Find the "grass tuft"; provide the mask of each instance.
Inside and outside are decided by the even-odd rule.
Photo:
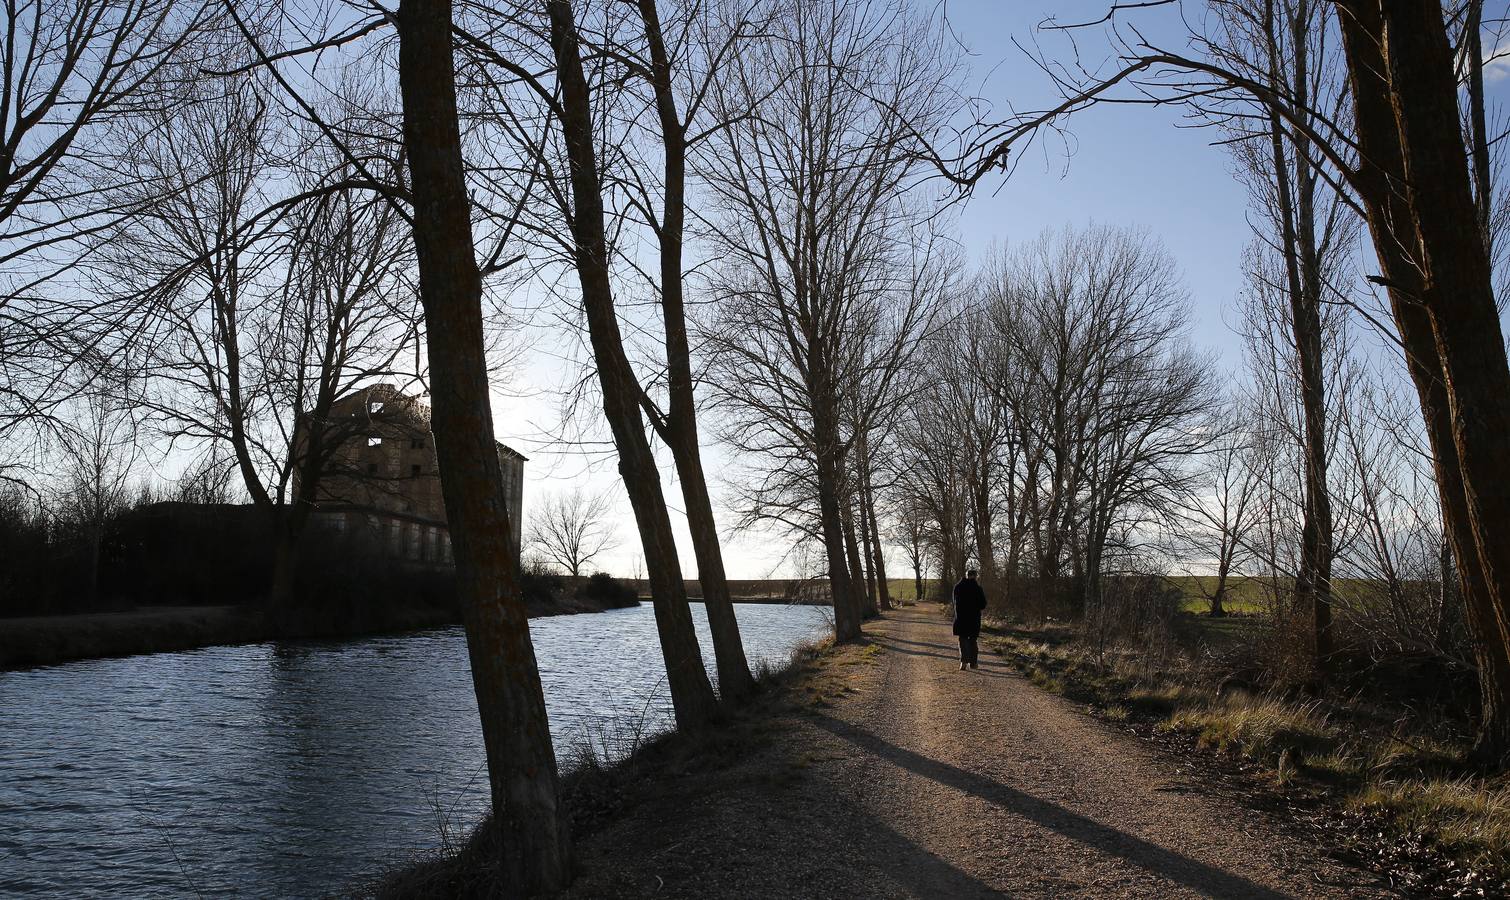
[[[1237,696],[1210,706],[1178,706],[1168,718],[1171,730],[1197,735],[1199,745],[1230,753],[1235,753],[1272,765],[1287,751],[1302,758],[1335,751],[1341,745],[1341,736],[1312,705],[1295,705],[1267,696]]]
[[[1483,867],[1499,871],[1510,870],[1510,786],[1491,786],[1480,778],[1410,779],[1372,783],[1348,799],[1349,807],[1382,816],[1396,828],[1425,839],[1474,867]]]

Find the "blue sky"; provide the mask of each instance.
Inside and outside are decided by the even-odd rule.
[[[993,241],[1014,242],[1034,237],[1045,228],[1096,223],[1147,227],[1165,243],[1183,270],[1194,308],[1193,337],[1197,344],[1221,352],[1224,365],[1237,366],[1238,343],[1222,318],[1240,289],[1240,260],[1250,237],[1246,190],[1232,178],[1228,154],[1209,143],[1220,135],[1212,129],[1191,127],[1178,108],[1104,104],[1081,112],[1067,121],[1069,140],[1040,143],[1023,155],[1011,178],[979,192],[965,209],[960,228],[970,257],[977,260]],[[1023,0],[948,0],[947,15],[962,39],[972,45],[973,90],[1000,107],[1009,102],[1021,110],[1052,106],[1059,97],[1043,72],[1012,43],[1013,38],[1030,47],[1036,34],[1051,57],[1066,46],[1062,38],[1034,30],[1047,14],[1057,14],[1063,22],[1098,19],[1106,10],[1106,2],[1027,2]],[[1184,29],[1166,11],[1136,12],[1134,20],[1149,37],[1183,49]],[[1106,57],[1108,45],[1098,29],[1087,29],[1078,41],[1085,60],[1096,63]]]
[[[1193,343],[1217,354],[1220,369],[1235,372],[1241,365],[1239,342],[1227,324],[1241,285],[1241,256],[1250,239],[1246,190],[1232,178],[1227,152],[1209,143],[1220,136],[1212,129],[1191,128],[1178,108],[1104,104],[1077,114],[1068,124],[1070,154],[1056,141],[1040,145],[1024,155],[1010,180],[985,183],[959,216],[960,237],[972,265],[995,244],[1027,241],[1046,229],[1095,223],[1145,227],[1162,240],[1181,267],[1191,298]],[[1060,99],[1046,76],[1012,41],[1033,45],[1036,26],[1050,13],[1070,22],[1101,17],[1107,0],[948,0],[944,8],[957,35],[972,52],[961,57],[969,72],[968,90],[998,108],[1035,109],[1055,104]],[[582,459],[541,451],[527,435],[552,419],[552,412],[537,400],[502,401],[498,421],[502,438],[534,456],[526,496],[568,489],[575,483],[620,494],[622,547],[602,560],[604,569],[633,575],[639,555],[632,521],[611,461],[585,469]],[[756,534],[733,539],[725,547],[730,577],[755,578],[788,574],[777,565],[785,546]],[[1174,9],[1134,12],[1141,30],[1158,43],[1183,49],[1185,31]],[[558,364],[542,357],[521,362],[524,379],[546,387],[565,376]],[[1097,29],[1078,35],[1082,58],[1090,65],[1108,58],[1110,45]],[[1498,69],[1490,73],[1490,102],[1502,102],[1507,83]],[[1065,48],[1062,37],[1043,36],[1043,48],[1051,57]],[[710,471],[717,471],[725,461],[722,449],[710,444]],[[689,545],[682,543],[686,577],[694,577]],[[1203,4],[1190,0],[1183,11],[1198,18]],[[675,484],[666,482],[668,500],[680,499]],[[939,0],[916,0],[932,9]],[[721,510],[721,523],[733,517]]]

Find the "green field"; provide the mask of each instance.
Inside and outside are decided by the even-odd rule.
[[[895,600],[914,601],[918,600],[914,578],[889,578],[888,583],[890,596]],[[934,579],[924,579],[923,586],[925,594],[931,591],[935,583]]]
[[[1230,614],[1252,614],[1265,610],[1265,592],[1263,583],[1252,579],[1229,577],[1223,607]],[[1206,595],[1215,588],[1216,576],[1168,576],[1168,581],[1185,594],[1184,610],[1194,613],[1206,613],[1210,605]]]
[[[1229,579],[1223,605],[1226,612],[1237,615],[1247,615],[1269,611],[1267,580],[1238,577]],[[1210,609],[1204,591],[1208,591],[1214,586],[1215,576],[1169,576],[1168,580],[1185,593],[1184,610],[1194,613],[1205,613]],[[1368,605],[1370,595],[1378,596],[1379,583],[1361,579],[1334,579],[1333,591],[1338,600],[1357,606]]]

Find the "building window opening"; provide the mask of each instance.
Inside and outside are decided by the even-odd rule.
[[[367,445],[370,447],[381,446],[383,442],[383,438],[380,436],[369,436],[367,440]]]
[[[367,473],[370,475],[376,475],[378,471],[378,463],[372,462],[367,464]]]
[[[412,464],[411,467],[411,475],[415,477],[420,476],[421,472],[421,466],[418,464]]]
[[[411,440],[411,449],[425,449],[425,440],[422,438],[415,438]]]
[[[385,404],[382,402],[373,402],[369,404],[369,412],[373,414],[380,413],[383,411]]]

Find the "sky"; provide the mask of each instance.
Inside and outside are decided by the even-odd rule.
[[[1025,154],[1010,179],[985,186],[963,208],[958,235],[972,265],[995,246],[1030,240],[1046,229],[1096,224],[1146,228],[1162,241],[1182,269],[1192,306],[1191,341],[1216,354],[1219,371],[1236,371],[1241,365],[1239,342],[1229,326],[1242,281],[1240,262],[1250,238],[1246,189],[1233,178],[1226,151],[1210,144],[1220,136],[1212,129],[1190,128],[1178,109],[1105,104],[1077,114],[1069,123],[1069,146],[1049,142]],[[574,487],[615,496],[620,546],[597,561],[600,568],[626,577],[642,569],[633,520],[610,455],[553,448],[545,435],[559,418],[559,404],[545,392],[582,374],[560,358],[561,348],[546,340],[524,351],[510,388],[517,395],[495,401],[495,416],[500,439],[531,457],[525,487],[526,531],[532,502]],[[1046,76],[1012,40],[1031,47],[1038,38],[1052,57],[1064,41],[1034,28],[1051,13],[1064,21],[1095,20],[1106,12],[1107,0],[947,0],[944,9],[959,41],[968,90],[1001,110],[1044,108],[1059,100]],[[769,533],[730,535],[723,546],[730,578],[782,577],[793,573],[785,557],[790,543]],[[1183,46],[1184,28],[1174,16],[1158,11],[1135,19],[1149,37],[1170,46]],[[732,460],[704,428],[708,472],[726,470]],[[1102,61],[1110,51],[1097,31],[1080,37],[1084,60]],[[1490,71],[1490,103],[1503,102],[1508,83],[1498,65]],[[684,527],[678,540],[685,576],[696,577]],[[679,510],[679,490],[668,473],[664,484],[670,504]],[[887,554],[892,577],[906,577],[897,552]],[[735,518],[728,508],[716,509],[722,526]],[[1185,12],[1199,15],[1200,3],[1189,2]],[[932,9],[938,0],[917,0]],[[714,481],[715,503],[723,491]]]

